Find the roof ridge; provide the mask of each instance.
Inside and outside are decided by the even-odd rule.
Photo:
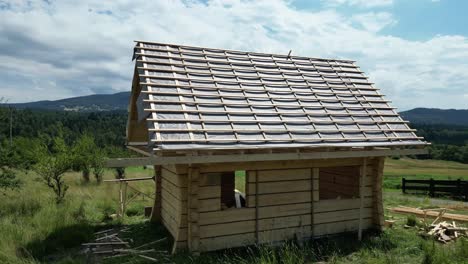
[[[250,51],[246,51],[231,49],[223,49],[206,47],[198,46],[180,45],[168,43],[138,40],[134,40],[134,42],[138,43],[155,44],[159,45],[172,46],[186,48],[192,48],[205,49],[219,51],[237,52],[241,53],[256,54],[262,55],[283,56],[289,58],[296,58],[301,59],[299,58],[312,59],[321,60],[332,61],[354,63],[357,61],[353,60],[345,59],[327,58],[313,57],[301,56],[289,55],[274,53],[258,52]],[[134,46],[137,47],[137,45]]]

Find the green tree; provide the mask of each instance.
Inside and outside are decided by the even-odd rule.
[[[90,181],[90,174],[92,169],[93,159],[94,154],[97,148],[93,137],[88,134],[84,134],[78,139],[74,145],[72,152],[74,157],[74,162],[73,169],[76,171],[81,171],[83,179],[86,183]]]
[[[105,155],[103,151],[97,148],[96,148],[94,152],[93,154],[92,152],[92,163],[91,165],[93,173],[97,182],[100,183],[102,182],[103,178],[104,171]]]
[[[68,188],[63,178],[64,174],[72,169],[73,163],[73,158],[70,154],[70,149],[65,143],[63,139],[59,137],[54,139],[53,145],[50,151],[45,149],[37,154],[41,157],[39,161],[33,168],[36,173],[41,176],[41,177],[47,185],[50,188],[54,191],[55,195],[55,199],[57,204],[63,202],[66,193]]]

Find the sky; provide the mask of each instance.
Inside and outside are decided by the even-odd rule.
[[[141,0],[118,0],[108,1],[98,0],[62,1],[44,0],[40,1],[0,0],[0,96],[12,102],[23,102],[58,99],[93,94],[113,93],[130,90],[134,64],[131,59],[135,40],[141,40],[216,48],[285,54],[292,50],[294,55],[354,60],[394,106],[401,110],[421,107],[468,109],[468,1],[450,0],[275,0],[253,1],[225,0],[196,1],[192,0],[145,1]]]

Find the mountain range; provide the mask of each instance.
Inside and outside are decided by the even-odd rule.
[[[100,111],[127,110],[130,96],[130,92],[121,92],[114,94],[101,94],[76,97],[53,101],[38,101],[36,102],[9,104],[14,107],[21,109],[37,109],[61,111],[91,112]],[[431,108],[416,108],[414,109],[400,112],[401,116],[412,123],[423,124],[438,124],[453,125],[468,126],[468,110],[443,109]]]
[[[121,93],[109,94],[99,94],[84,96],[70,98],[52,101],[48,100],[25,103],[8,104],[13,107],[20,109],[36,109],[65,111],[88,112],[102,111],[125,110],[128,108],[130,92],[119,92]]]

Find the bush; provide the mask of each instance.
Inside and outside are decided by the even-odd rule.
[[[408,215],[410,216],[407,216],[407,220],[406,225],[411,226],[413,227],[417,225],[417,220],[416,216],[412,215]]]

